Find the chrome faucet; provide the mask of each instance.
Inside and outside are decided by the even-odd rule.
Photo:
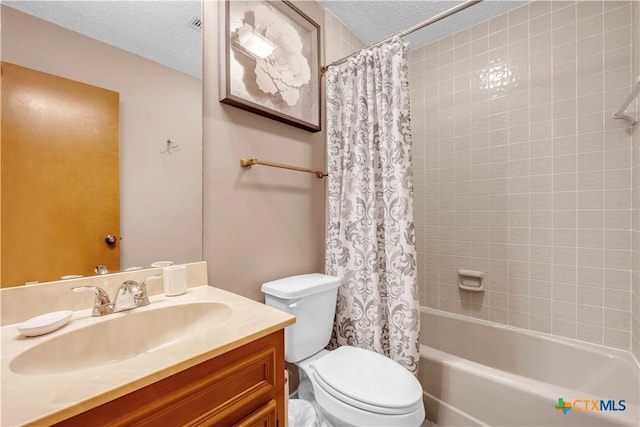
[[[95,298],[92,312],[92,316],[95,317],[101,316],[112,313],[114,307],[110,300],[109,296],[102,288],[95,286],[78,286],[70,288],[73,292],[92,291],[95,293]]]
[[[146,281],[161,278],[161,273],[144,278],[140,283],[132,280],[125,281],[119,288],[112,303],[105,289],[95,286],[80,286],[71,288],[72,292],[92,291],[96,294],[92,311],[92,316],[97,317],[109,314],[133,309],[139,307],[149,305],[149,302],[146,285]]]
[[[104,265],[97,265],[94,269],[95,273],[98,275],[104,275],[109,273],[108,268]]]

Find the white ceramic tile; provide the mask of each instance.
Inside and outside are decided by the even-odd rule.
[[[603,132],[594,132],[592,133],[579,133],[577,137],[577,144],[578,152],[582,153],[598,151],[602,151],[604,147],[603,138]]]
[[[604,227],[607,229],[627,229],[631,228],[631,212],[628,210],[605,210],[605,222]]]
[[[633,190],[633,170],[640,170],[640,150],[632,151],[632,141],[640,142],[640,132],[630,134],[627,124],[609,118],[628,94],[633,76],[640,72],[639,56],[632,48],[640,43],[630,36],[640,32],[631,15],[640,16],[640,8],[629,2],[535,2],[411,53],[411,77],[414,155],[420,159],[415,169],[415,196],[424,199],[414,204],[417,239],[425,250],[419,261],[421,272],[430,271],[437,280],[422,282],[422,303],[467,315],[620,348],[630,347],[633,322],[625,320],[634,307],[627,305],[630,298],[640,312],[640,298],[631,296],[632,269],[640,270],[632,255],[640,251],[640,226],[640,192]],[[486,298],[458,293],[455,270],[460,264],[478,266],[490,275]],[[477,76],[488,67],[510,62],[514,80],[510,86],[483,90]],[[604,308],[611,311],[605,326]]]
[[[579,210],[577,213],[578,219],[577,224],[578,228],[585,229],[602,229],[604,221],[604,211],[600,210]]]
[[[577,192],[577,209],[604,209],[604,192],[600,190],[593,190],[591,191],[581,191]]]
[[[604,307],[607,309],[611,309],[620,310],[628,312],[632,311],[631,310],[631,293],[628,291],[615,290],[609,289],[604,289]]]
[[[603,344],[607,346],[618,348],[624,350],[629,350],[630,346],[630,332],[613,329],[604,328],[604,340]]]
[[[553,191],[575,191],[577,187],[577,173],[561,173],[559,174],[554,174],[553,179]]]
[[[605,307],[604,312],[604,324],[605,328],[616,329],[624,331],[630,331],[631,315],[630,311],[626,310],[618,310],[610,309]],[[605,294],[605,305],[607,301]]]
[[[571,266],[572,265],[576,265],[576,258],[577,256],[576,249],[571,247],[555,247],[553,250],[553,263],[556,264]]]
[[[613,24],[610,30],[606,21],[607,14],[605,17],[605,31],[603,35],[603,46],[605,51],[611,50],[630,45],[631,35],[631,25],[623,25],[628,22],[629,16],[625,17],[626,22],[623,22],[618,25]]]
[[[604,42],[602,33],[597,33],[588,37],[588,34],[584,34],[584,38],[579,39],[576,44],[577,48],[577,53],[578,57],[586,57],[594,55],[602,55],[604,51]]]
[[[553,223],[554,227],[567,229],[568,228],[575,228],[577,225],[577,220],[576,216],[575,211],[571,210],[555,210],[553,213]]]
[[[611,67],[611,61],[605,61],[606,55],[609,53],[605,51],[604,56],[601,54],[597,54],[589,56],[577,56],[577,68],[576,70],[578,78],[579,77],[587,76],[597,74],[602,74],[604,70],[604,64],[606,63],[608,67]],[[596,93],[592,95],[599,95]],[[613,68],[619,68],[617,67],[612,67]]]
[[[602,287],[604,278],[604,271],[602,268],[580,267],[577,270],[577,281],[580,285],[589,286],[593,286]]]
[[[579,340],[601,345],[603,342],[603,328],[599,326],[596,326],[583,323],[578,323],[577,328],[577,339]]]
[[[552,284],[549,280],[544,280],[530,279],[530,296],[535,297],[542,298],[550,300],[552,297]]]
[[[606,70],[603,77],[604,89],[605,91],[609,91],[614,89],[623,88],[628,88],[631,77],[631,70],[629,66],[611,70]]]
[[[552,321],[552,333],[557,335],[562,336],[569,338],[576,338],[577,332],[577,326],[576,322],[568,321],[561,319],[557,319],[553,318]]]
[[[593,286],[577,286],[577,300],[578,304],[588,305],[597,307],[602,311],[603,301],[603,297],[604,293],[601,287]]]
[[[601,229],[580,229],[577,233],[577,245],[582,248],[604,248],[604,231]]]
[[[553,230],[550,228],[531,228],[530,233],[531,243],[534,244],[545,245],[549,245],[553,243]]]
[[[553,231],[553,242],[554,246],[576,246],[576,230],[572,229],[554,228]]]
[[[569,154],[575,154],[577,150],[576,149],[577,139],[576,135],[568,135],[566,136],[554,138],[553,145],[553,152],[554,156],[561,156]],[[575,166],[573,168],[575,171]]]
[[[615,269],[630,270],[632,267],[632,255],[631,251],[626,250],[606,249],[604,252],[604,264],[605,268],[611,269]]]
[[[602,16],[598,14],[589,18],[583,19],[578,21],[577,26],[577,39],[581,40],[603,32],[603,20]]]
[[[554,2],[551,6],[557,8],[552,10],[552,27],[555,28],[559,27],[575,22],[576,16],[576,4],[572,2]]]
[[[553,265],[548,263],[530,263],[529,268],[529,275],[531,279],[539,281],[548,282],[550,283],[553,279]]]
[[[585,267],[600,268],[604,267],[604,250],[600,249],[578,248],[577,251],[578,260],[577,261],[578,266]]]
[[[602,327],[604,323],[604,312],[602,308],[597,306],[585,305],[578,304],[577,309],[577,322]]]
[[[566,266],[562,265],[554,264],[553,273],[553,278],[554,282],[559,285],[576,285],[577,272],[575,266]]]
[[[620,68],[626,67],[631,61],[631,52],[628,45],[622,45],[617,47],[613,46],[609,49],[604,52],[603,69],[605,71],[614,70]]]
[[[577,18],[579,21],[602,14],[602,2],[598,1],[585,1],[581,2],[578,2],[576,6]]]
[[[631,230],[606,230],[605,235],[605,248],[608,249],[631,250]]]
[[[578,172],[577,177],[577,190],[602,190],[604,187],[604,173],[601,171],[594,171],[592,172]]]
[[[553,167],[553,171],[555,174],[564,173],[575,172],[577,166],[576,155],[565,155],[563,156],[555,156],[553,162],[554,163]]]

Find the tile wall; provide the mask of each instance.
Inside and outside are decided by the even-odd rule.
[[[365,44],[346,27],[341,21],[328,11],[324,10],[324,36],[325,58],[326,65],[353,53],[365,47]]]
[[[633,261],[632,270],[632,351],[637,361],[640,361],[640,125],[636,124],[633,129],[632,152],[632,243]],[[632,31],[633,35],[632,40],[632,79],[640,78],[640,2],[634,1],[632,7],[632,14],[633,18]],[[640,117],[640,100],[636,99],[635,108],[636,116]]]
[[[410,62],[415,183],[415,206],[422,305],[552,334],[630,350],[633,322],[635,355],[638,348],[638,132],[636,127],[634,151],[630,123],[610,117],[632,89],[632,35],[637,52],[637,25],[632,29],[632,10],[638,16],[637,3],[613,1],[536,1],[412,52]],[[463,268],[487,272],[487,291],[474,293],[457,290],[457,270]],[[632,269],[635,280],[632,317]],[[632,199],[635,203],[632,234]]]

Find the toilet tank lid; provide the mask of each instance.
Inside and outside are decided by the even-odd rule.
[[[310,274],[306,274],[288,277],[268,282],[262,285],[261,290],[264,294],[284,299],[294,299],[314,294],[339,287],[343,281],[338,277],[317,273]]]

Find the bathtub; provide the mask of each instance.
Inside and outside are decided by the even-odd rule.
[[[492,323],[422,307],[421,313],[420,360],[419,378],[423,388],[427,418],[441,426],[640,426],[640,379],[638,365],[629,353],[586,343]],[[576,405],[566,413],[556,408],[559,398]],[[600,407],[600,400],[604,400],[602,410],[593,410]]]

